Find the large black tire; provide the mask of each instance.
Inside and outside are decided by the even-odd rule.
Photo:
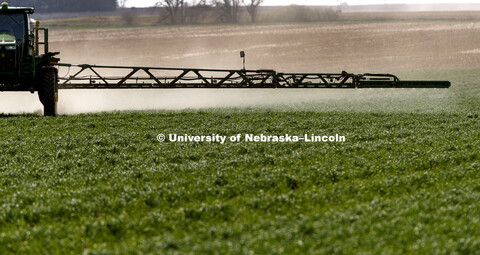
[[[56,108],[57,78],[57,69],[53,67],[46,67],[42,68],[39,81],[40,85],[38,89],[39,98],[44,107],[44,116],[56,116]]]

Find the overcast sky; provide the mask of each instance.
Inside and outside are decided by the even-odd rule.
[[[446,0],[339,0],[341,1],[333,0],[264,0],[264,5],[289,5],[293,4],[302,5],[336,5],[340,2],[345,2],[351,5],[370,4],[387,4],[408,3],[412,4],[416,3],[420,4],[425,3],[429,4],[430,3],[480,3],[480,0],[462,0],[458,1]],[[147,7],[153,5],[160,0],[127,0],[127,7]]]

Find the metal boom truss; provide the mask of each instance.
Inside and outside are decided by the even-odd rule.
[[[164,89],[171,88],[446,88],[450,87],[450,81],[401,81],[393,74],[353,74],[345,72],[339,73],[279,73],[273,70],[233,70],[211,69],[179,68],[141,67],[91,65],[85,64],[79,65],[60,63],[57,66],[74,69],[75,73],[69,76],[59,77],[58,89],[124,89],[135,88],[139,89],[150,88]]]

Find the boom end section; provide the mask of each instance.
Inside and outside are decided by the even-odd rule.
[[[362,81],[358,84],[358,88],[448,88],[452,85],[450,81]]]

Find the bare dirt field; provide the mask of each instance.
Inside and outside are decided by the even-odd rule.
[[[270,68],[287,72],[337,72],[344,70],[355,72],[380,72],[402,70],[433,69],[474,68],[480,67],[480,22],[421,22],[419,23],[377,23],[355,24],[295,24],[243,26],[202,26],[105,29],[65,30],[53,30],[51,37],[51,48],[60,51],[63,62],[80,63],[174,67],[225,68],[241,68],[241,63],[237,53],[243,49],[247,54],[247,69]]]

